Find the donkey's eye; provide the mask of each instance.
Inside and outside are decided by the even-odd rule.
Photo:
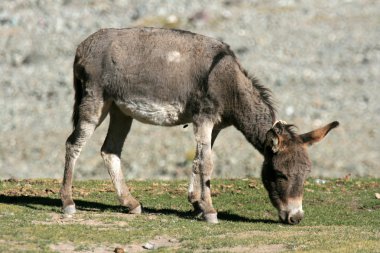
[[[275,174],[277,178],[286,179],[287,181],[287,176],[282,173],[283,172],[275,171]]]

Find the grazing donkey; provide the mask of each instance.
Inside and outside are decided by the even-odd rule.
[[[141,205],[130,193],[124,179],[120,164],[120,157],[123,144],[130,130],[133,119],[149,124],[165,126],[173,126],[192,123],[196,141],[196,151],[188,194],[188,199],[196,211],[202,213],[207,222],[217,223],[217,213],[212,204],[210,189],[210,183],[213,164],[211,155],[213,143],[221,130],[231,125],[235,126],[258,151],[263,154],[265,159],[262,170],[262,178],[272,203],[279,213],[280,221],[296,225],[303,217],[302,202],[304,182],[310,170],[311,164],[306,150],[307,146],[322,139],[333,128],[338,126],[338,122],[333,122],[324,127],[302,135],[296,134],[292,126],[280,121],[276,121],[275,111],[271,101],[270,91],[248,75],[242,68],[228,45],[211,38],[185,31],[150,28],[133,28],[129,29],[103,29],[91,35],[78,46],[73,64],[75,97],[73,120],[74,130],[67,140],[63,185],[60,191],[64,213],[71,214],[75,212],[75,205],[72,196],[72,185],[74,165],[85,143],[109,113],[110,123],[107,135],[101,150],[105,165],[111,177],[121,205],[126,206],[131,214],[141,213]]]

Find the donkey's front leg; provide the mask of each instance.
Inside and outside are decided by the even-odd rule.
[[[206,221],[212,223],[217,223],[217,213],[212,204],[210,185],[211,175],[213,168],[211,145],[211,135],[213,127],[213,123],[210,121],[204,121],[200,123],[194,123],[194,130],[196,142],[196,155],[193,164],[193,170],[190,182],[189,190],[188,194],[189,200],[195,208],[195,211],[200,211],[203,215]]]

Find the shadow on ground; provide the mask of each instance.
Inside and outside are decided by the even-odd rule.
[[[60,208],[62,204],[60,199],[56,198],[45,197],[37,196],[16,196],[0,195],[0,203],[17,205],[24,206],[29,208],[38,210],[40,205],[54,208],[54,211],[57,211],[57,208]],[[107,211],[116,212],[126,212],[126,210],[123,206],[105,204],[96,202],[80,200],[76,200],[76,209],[84,211],[103,212]],[[239,222],[260,223],[278,223],[277,221],[266,219],[253,219],[238,215],[233,213],[227,212],[218,212],[218,220]],[[161,209],[150,207],[143,207],[144,213],[148,213],[168,215],[175,215],[181,218],[188,219],[194,219],[195,216],[193,211],[184,211],[173,209],[167,209],[163,208]]]

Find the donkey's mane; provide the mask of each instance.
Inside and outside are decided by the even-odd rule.
[[[274,121],[276,119],[275,115],[276,113],[275,102],[274,104],[272,93],[270,89],[262,85],[257,78],[247,75],[249,74],[245,71],[244,71],[246,75],[249,79],[251,81],[252,85],[259,93],[259,95],[264,104],[267,105],[267,106],[270,111],[271,116]]]
[[[211,67],[209,73],[213,68],[225,55],[229,55],[233,57],[238,66],[244,75],[251,81],[253,88],[257,90],[261,99],[263,102],[268,108],[270,112],[272,118],[273,124],[277,116],[275,116],[276,112],[275,103],[273,99],[271,90],[268,88],[262,85],[256,77],[250,75],[241,65],[237,57],[233,51],[231,50],[230,45],[222,41],[219,41],[225,46],[224,50],[219,53],[214,59],[214,61]],[[174,31],[178,32],[195,35],[193,33],[185,31],[180,30],[176,30]]]
[[[273,98],[271,90],[260,83],[258,79],[256,77],[249,75],[249,74],[246,70],[242,68],[240,64],[239,65],[239,66],[241,70],[244,74],[251,82],[252,85],[254,89],[258,91],[260,97],[263,102],[268,108],[270,112],[272,118],[273,124],[276,119],[276,115],[275,117],[276,111],[276,105]]]
[[[276,119],[276,106],[270,89],[262,85],[257,78],[251,75],[242,67],[235,54],[230,48],[229,44],[223,43],[227,46],[228,54],[232,55],[235,59],[237,64],[244,75],[251,81],[253,88],[257,90],[261,99],[263,102],[268,108],[270,112],[272,119],[272,125]]]

